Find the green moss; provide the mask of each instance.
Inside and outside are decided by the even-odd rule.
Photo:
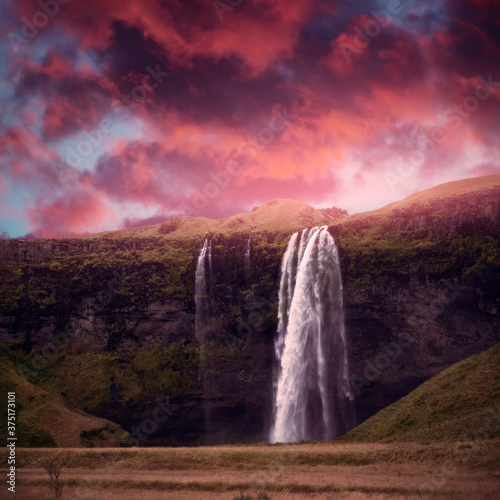
[[[17,313],[23,296],[24,289],[25,287],[23,281],[23,273],[20,267],[13,265],[4,265],[0,267],[0,275],[3,277],[0,280],[0,309],[5,315]]]
[[[434,281],[445,279],[457,279],[463,282],[478,282],[487,287],[500,279],[500,239],[479,233],[470,235],[456,234],[440,238],[431,236],[427,233],[421,234],[403,231],[397,235],[372,228],[355,231],[352,223],[347,222],[335,228],[335,235],[340,250],[344,287],[348,290],[353,290],[358,287],[376,282],[387,285],[409,281],[410,274],[417,274],[422,281],[428,278]]]
[[[190,346],[182,348],[177,346],[167,349],[159,346],[152,350],[141,351],[131,364],[127,371],[137,374],[142,381],[143,394],[145,398],[154,397],[160,392],[171,399],[178,399],[197,393],[200,389],[198,385],[199,357],[199,352],[198,348]]]
[[[199,361],[199,350],[192,346],[181,347],[175,346],[168,349],[158,346],[153,349],[140,351],[131,362],[115,359],[111,353],[67,353],[58,362],[42,372],[40,376],[40,385],[49,391],[65,394],[68,402],[71,406],[94,415],[99,415],[104,411],[108,417],[120,423],[123,406],[142,406],[154,402],[159,394],[174,400],[178,400],[201,393],[198,379]]]
[[[20,361],[3,347],[0,350],[0,391],[5,395],[9,392],[15,392],[15,417],[17,445],[24,447],[54,447],[58,437],[62,437],[66,442],[71,441],[77,446],[84,444],[78,435],[74,436],[63,435],[67,431],[59,426],[56,422],[63,416],[70,430],[74,426],[92,426],[96,422],[91,416],[75,411],[70,406],[65,406],[63,398],[55,391],[49,392],[23,378],[16,368]],[[116,433],[116,439],[107,439],[107,445],[116,445],[123,434],[123,429],[108,421],[106,425],[111,434]],[[7,418],[2,418],[0,422],[0,432],[7,437]],[[6,415],[5,399],[0,405],[3,414]],[[99,419],[98,424],[102,427],[103,421]]]

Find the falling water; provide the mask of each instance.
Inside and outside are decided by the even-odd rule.
[[[251,238],[249,237],[247,244],[246,250],[244,256],[244,266],[245,276],[246,286],[249,288],[251,285]]]
[[[208,261],[210,280],[210,285],[212,285],[213,276],[212,269],[212,240],[210,240],[208,244]]]
[[[207,296],[208,316],[210,311],[213,306],[213,299],[212,292],[214,288],[214,279],[212,265],[212,240],[210,240],[208,244],[208,263],[209,277],[209,281],[207,285],[208,290],[207,291]]]
[[[209,378],[206,377],[207,370],[214,369],[213,360],[206,356],[206,354],[209,344],[208,332],[209,330],[210,312],[213,305],[211,294],[213,287],[212,252],[212,240],[206,237],[198,257],[197,261],[195,277],[195,304],[196,308],[195,317],[195,332],[199,345],[200,354],[199,375],[199,380],[203,388],[203,401],[202,405],[205,419],[205,437],[207,438],[214,433],[212,413],[212,408],[213,388]]]
[[[277,362],[275,385],[274,422],[270,438],[272,442],[293,442],[312,439],[325,440],[342,434],[354,426],[354,397],[349,384],[349,378],[342,295],[342,284],[338,253],[334,240],[325,227],[302,231],[292,235],[282,261],[278,317],[278,328],[275,346]]]
[[[195,319],[195,333],[199,341],[203,340],[206,329],[208,325],[209,311],[209,305],[207,289],[207,259],[208,261],[209,275],[211,278],[211,242],[206,238],[198,258],[197,263],[195,279],[195,304],[196,308]]]

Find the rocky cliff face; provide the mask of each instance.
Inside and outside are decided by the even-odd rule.
[[[126,241],[1,241],[0,250],[2,277],[0,336],[24,361],[25,374],[51,390],[63,392],[69,405],[118,423],[136,435],[141,444],[178,444],[266,440],[270,422],[277,297],[280,263],[289,236],[268,231],[251,234],[251,282],[244,266],[249,233],[207,234],[213,245],[213,274],[211,278],[211,328],[202,347],[195,336],[194,276],[197,256],[203,240],[199,238],[168,248],[149,238]],[[436,204],[410,206],[385,213],[343,219],[329,228],[337,242],[341,256],[352,384],[355,390],[359,423],[456,361],[490,347],[500,340],[500,217],[500,188],[478,194],[468,194]],[[95,388],[81,381],[89,373],[94,373]],[[167,404],[166,419],[153,418]],[[176,227],[162,233],[175,235]]]
[[[424,206],[420,206],[416,203],[408,208],[404,209],[396,209],[392,214],[393,227],[400,230],[425,231],[432,237],[440,237],[453,235],[459,233],[475,233],[480,229],[483,233],[498,234],[500,228],[499,224],[500,214],[500,187],[491,187],[479,193],[466,194],[450,198]]]
[[[199,246],[182,250],[189,255],[185,270],[175,269],[176,279],[182,274],[183,291],[180,299],[155,295],[156,286],[172,282],[172,271],[149,256],[140,264],[133,261],[118,269],[112,269],[104,262],[109,253],[110,242],[95,254],[104,260],[87,268],[82,262],[89,258],[86,243],[76,241],[69,249],[56,244],[42,246],[39,242],[18,242],[28,260],[19,259],[19,252],[4,268],[7,288],[3,296],[12,313],[0,315],[0,338],[19,354],[27,353],[21,370],[30,380],[64,393],[69,406],[120,422],[143,444],[185,444],[263,440],[269,423],[271,395],[272,345],[275,328],[275,291],[279,277],[281,243],[275,244],[273,235],[260,235],[252,249],[252,284],[244,267],[248,234],[230,236],[210,235],[213,245],[213,270],[210,311],[211,325],[204,348],[200,349],[195,332],[194,273]],[[169,417],[149,433],[152,415],[167,404]],[[98,391],[88,393],[82,381],[90,370]],[[63,260],[71,253],[75,267]],[[8,295],[8,290],[17,290],[23,284],[22,291]],[[155,242],[147,241],[143,245],[155,248]],[[71,289],[71,283],[78,283],[78,289]],[[171,351],[177,350],[172,364]],[[281,235],[278,239],[286,244],[286,239]],[[6,245],[10,252],[15,244]],[[44,257],[39,248],[49,253]],[[56,380],[55,388],[49,379]]]
[[[453,363],[490,347],[500,341],[500,258],[498,242],[500,235],[500,187],[491,187],[479,193],[468,193],[424,204],[415,202],[385,213],[375,213],[365,218],[330,228],[341,244],[345,290],[346,325],[351,345],[351,370],[352,382],[357,394],[358,420],[363,421],[377,409],[387,406],[389,400],[395,401],[424,381]],[[378,227],[376,238],[371,239],[361,236],[370,232],[373,226]]]
[[[481,288],[476,288],[451,279],[439,283],[431,282],[404,284],[389,287],[367,286],[357,292],[348,294],[346,298],[346,326],[351,345],[351,381],[357,395],[358,420],[363,421],[379,409],[407,394],[421,383],[455,362],[493,346],[500,341],[500,318],[496,310],[484,311],[481,306]]]
[[[4,240],[0,240],[0,264],[7,264],[15,262],[36,264],[46,262],[52,258],[56,258],[62,254],[71,252],[79,254],[88,254],[106,251],[111,246],[119,250],[141,250],[144,244],[144,241],[121,241],[117,245],[106,239],[94,241],[90,241],[74,238],[76,239],[56,240],[26,240],[22,239]]]

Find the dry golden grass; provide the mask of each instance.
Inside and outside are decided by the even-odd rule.
[[[465,179],[439,185],[423,191],[415,193],[400,201],[394,202],[374,211],[366,212],[355,214],[351,217],[360,219],[365,217],[380,216],[385,216],[396,210],[403,210],[409,208],[415,204],[424,207],[434,202],[438,202],[443,199],[460,196],[460,195],[477,193],[485,190],[489,188],[500,186],[500,175],[491,175],[482,177]]]
[[[338,222],[344,217],[335,217],[325,214],[303,202],[294,200],[278,199],[270,202],[256,209],[251,213],[240,213],[229,217],[218,219],[213,219],[202,217],[185,216],[176,218],[177,225],[176,229],[163,236],[166,240],[181,240],[204,237],[208,233],[220,233],[224,234],[241,233],[247,234],[257,231],[265,231],[289,234],[304,228],[313,226],[328,225]],[[148,226],[126,230],[119,230],[100,233],[90,238],[127,239],[162,236],[159,231],[161,224]]]
[[[237,500],[240,493],[232,492],[204,492],[182,491],[169,492],[151,491],[133,491],[118,488],[113,490],[104,490],[94,493],[88,492],[78,496],[81,493],[73,488],[66,488],[63,499],[86,500],[190,500]],[[399,498],[393,495],[379,494],[371,494],[343,492],[334,493],[316,494],[312,497],[316,500],[363,500],[367,499],[372,500],[394,500]],[[22,487],[23,500],[47,500],[51,498],[41,495],[39,487]],[[286,492],[284,493],[274,493],[267,496],[271,500],[299,500],[306,497],[301,493],[295,493]],[[458,500],[472,500],[464,495],[462,496],[454,497]],[[257,500],[258,498],[257,494],[248,493],[252,499]],[[443,497],[435,496],[434,499],[445,498],[449,500],[450,496]],[[490,500],[497,500],[494,496]]]
[[[155,448],[70,448],[65,450],[65,469],[100,469],[104,466],[113,466],[114,471],[142,470],[146,471],[157,470],[212,470],[217,471],[223,469],[242,471],[249,471],[294,466],[361,466],[391,463],[439,464],[448,461],[453,461],[466,455],[457,452],[456,443],[440,443],[424,444],[412,442],[384,443],[352,443],[335,441],[298,444],[268,445],[236,445],[201,447]],[[477,442],[467,455],[467,466],[479,470],[500,470],[500,438]],[[45,448],[18,448],[18,464],[27,469],[38,468],[39,464],[54,455],[61,453],[61,449]],[[5,466],[8,449],[0,449],[0,464]]]
[[[475,499],[496,500],[500,485],[500,470],[492,466],[485,457],[498,447],[500,439],[480,444],[473,457],[465,464],[456,457],[452,446],[448,444],[419,445],[414,443],[381,444],[319,443],[287,445],[226,446],[191,448],[103,449],[67,449],[62,451],[66,466],[61,475],[65,498],[86,499],[188,499],[260,499],[309,498],[386,499],[420,497],[420,493],[439,499]],[[18,449],[18,482],[20,497],[27,500],[49,498],[48,477],[41,464],[60,450],[38,449]],[[0,456],[5,463],[5,450]]]
[[[201,239],[208,233],[214,234],[219,233],[223,234],[260,232],[267,231],[274,233],[290,234],[306,227],[329,225],[349,221],[390,217],[394,210],[403,210],[415,205],[423,207],[437,201],[470,193],[477,193],[496,186],[500,186],[500,175],[492,175],[483,177],[466,179],[447,183],[416,193],[400,201],[391,203],[377,210],[355,214],[350,216],[334,216],[321,212],[307,204],[296,200],[278,199],[265,204],[250,213],[241,213],[221,219],[212,219],[204,217],[183,216],[175,219],[177,227],[167,234],[161,234],[160,229],[161,224],[128,229],[123,229],[104,232],[89,236],[82,239],[125,240],[143,239],[152,237],[159,238],[163,241],[182,241],[192,239]]]

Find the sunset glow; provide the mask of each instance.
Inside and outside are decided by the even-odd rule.
[[[81,235],[160,222],[173,215],[228,216],[278,198],[292,198],[320,207],[338,206],[352,213],[374,209],[413,193],[447,181],[500,173],[500,6],[496,0],[442,0],[437,2],[265,0],[216,1],[136,0],[8,0],[0,6],[0,231],[4,237],[53,237]]]

